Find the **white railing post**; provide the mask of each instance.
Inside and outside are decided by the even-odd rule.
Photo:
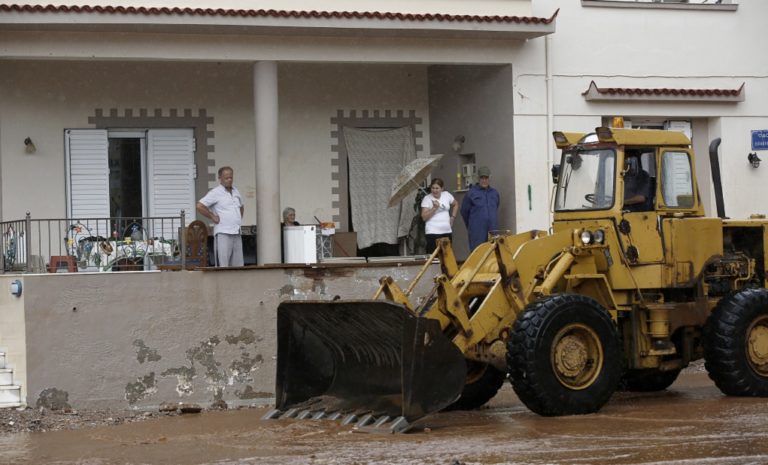
[[[187,269],[185,268],[186,260],[186,234],[185,215],[185,211],[183,208],[180,212],[180,221],[181,225],[180,234],[181,251],[180,249],[181,259],[181,270]]]
[[[31,221],[31,214],[27,210],[25,218],[25,229],[24,233],[25,245],[25,250],[26,270],[28,273],[32,273],[32,269],[31,250],[32,243],[31,228],[32,230]]]

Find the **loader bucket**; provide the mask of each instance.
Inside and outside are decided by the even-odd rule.
[[[409,422],[442,409],[456,400],[462,392],[466,375],[466,362],[458,348],[443,335],[436,320],[416,316],[402,306],[388,301],[338,301],[295,301],[282,303],[278,308],[278,344],[276,390],[276,408],[281,411],[303,409],[316,418],[331,414],[402,418]]]

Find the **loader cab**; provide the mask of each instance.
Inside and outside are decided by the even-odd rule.
[[[634,266],[664,263],[665,257],[662,224],[664,219],[703,216],[703,209],[699,203],[690,140],[682,133],[665,131],[598,128],[595,133],[582,135],[577,140],[574,134],[555,133],[555,142],[563,151],[555,189],[554,210],[555,230],[577,227],[599,227],[616,231],[615,236],[629,263]]]
[[[563,149],[561,161],[553,178],[555,182],[554,210],[557,220],[605,217],[616,217],[627,213],[656,211],[665,216],[703,216],[703,209],[699,203],[690,141],[684,134],[668,131],[597,128],[596,134],[555,133],[556,144]]]

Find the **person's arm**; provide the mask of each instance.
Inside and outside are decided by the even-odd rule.
[[[426,222],[433,217],[440,207],[433,204],[432,207],[422,207],[421,210],[421,214],[422,220]]]
[[[421,207],[421,217],[424,222],[427,222],[433,216],[435,211],[433,208]]]
[[[470,192],[467,192],[464,197],[461,206],[460,212],[465,224],[469,225],[469,215],[471,207]]]
[[[646,201],[646,197],[644,195],[640,194],[636,194],[631,197],[627,198],[624,199],[624,204],[627,205],[632,205],[642,203]]]
[[[452,225],[458,213],[458,204],[454,199],[450,205],[450,224]]]
[[[240,192],[233,187],[237,193],[237,198],[240,205],[239,210],[241,219],[243,218],[244,214],[244,203],[240,194]]]
[[[624,205],[634,205],[644,203],[647,199],[644,193],[649,191],[650,187],[650,179],[641,178],[633,187],[635,188],[634,191],[626,192],[625,193]],[[625,184],[627,181],[625,179]]]
[[[220,220],[219,216],[208,208],[208,207],[201,202],[198,201],[196,205],[196,210],[203,216],[211,220],[214,224],[218,224]]]
[[[425,222],[432,218],[437,211],[439,207],[439,202],[435,201],[433,196],[429,195],[422,200],[421,207],[421,219]]]

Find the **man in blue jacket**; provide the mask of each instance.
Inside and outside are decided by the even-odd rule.
[[[497,213],[500,202],[500,196],[497,190],[491,187],[489,183],[490,171],[488,167],[483,166],[478,169],[479,182],[471,187],[463,199],[460,212],[468,230],[469,246],[473,251],[477,246],[487,241],[489,231],[497,230]]]

